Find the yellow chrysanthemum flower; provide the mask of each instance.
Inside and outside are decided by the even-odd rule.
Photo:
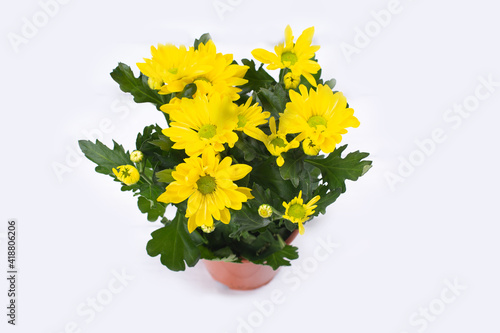
[[[142,152],[138,150],[134,150],[130,155],[130,160],[135,163],[138,163],[142,161],[144,156]]]
[[[241,65],[233,64],[233,54],[224,54],[216,52],[216,47],[211,39],[206,44],[200,43],[196,51],[192,50],[197,57],[197,61],[214,67],[206,73],[197,77],[193,81],[197,87],[196,95],[208,95],[210,98],[214,93],[225,96],[230,96],[231,100],[237,100],[240,96],[237,94],[242,90],[235,86],[243,85],[248,82],[244,77],[249,67]]]
[[[171,120],[170,127],[162,131],[164,135],[168,136],[175,144],[171,148],[178,149],[185,149],[187,155],[192,156],[197,156],[201,154],[207,146],[211,146],[215,151],[219,152],[224,150],[224,144],[227,143],[229,147],[233,147],[238,138],[237,134],[233,131],[237,125],[236,105],[231,101],[229,97],[222,97],[214,94],[210,99],[206,96],[198,96],[193,99],[184,98],[179,102],[172,106],[167,105],[162,107],[162,110],[168,111]]]
[[[258,212],[260,216],[264,218],[268,218],[268,217],[272,216],[273,212],[272,208],[270,205],[266,204],[261,204],[258,209]]]
[[[310,215],[314,214],[314,209],[318,206],[314,203],[319,202],[320,196],[316,196],[313,198],[306,204],[303,203],[302,195],[302,191],[300,191],[298,196],[291,200],[289,203],[283,202],[283,205],[286,210],[283,218],[287,219],[294,223],[298,223],[299,228],[299,232],[301,235],[304,234],[304,229],[303,222],[307,221]]]
[[[208,148],[203,152],[202,157],[191,157],[186,159],[172,172],[172,176],[175,180],[166,187],[166,191],[156,199],[161,202],[176,204],[188,199],[186,215],[188,219],[188,229],[190,233],[199,226],[208,231],[214,226],[214,219],[226,224],[230,222],[230,213],[229,209],[240,210],[243,202],[253,198],[250,188],[239,187],[233,182],[243,178],[253,169],[249,166],[244,164],[231,165],[232,161],[231,157],[225,157],[220,163],[212,149]]]
[[[288,73],[284,75],[284,80],[285,88],[289,90],[290,89],[295,89],[299,86],[300,82],[300,76],[296,75],[295,76],[292,72],[288,72]]]
[[[274,117],[269,118],[269,126],[271,131],[271,135],[267,136],[262,140],[268,150],[273,156],[277,156],[277,164],[280,168],[284,163],[284,159],[281,154],[299,146],[299,141],[295,140],[295,139],[290,142],[287,141],[286,136],[286,132],[276,131],[276,123]]]
[[[151,47],[152,59],[144,58],[145,63],[136,63],[141,72],[149,78],[148,82],[151,88],[155,89],[159,89],[159,93],[166,94],[182,91],[186,85],[193,82],[194,78],[207,73],[208,71],[212,70],[213,66],[209,64],[197,61],[194,50],[189,50],[184,46],[177,47],[171,44],[163,45],[159,43],[158,48]]]
[[[315,91],[312,87],[308,93],[306,86],[302,85],[299,87],[300,93],[294,91],[290,91],[290,96],[291,102],[286,104],[286,108],[280,119],[280,130],[287,133],[300,133],[295,140],[301,140],[306,139],[303,144],[304,152],[309,155],[316,155],[320,150],[326,153],[332,153],[336,145],[342,141],[342,134],[348,133],[346,128],[351,127],[356,128],[360,124],[357,118],[353,116],[354,110],[347,107],[346,99],[341,92],[333,93],[330,87],[320,84]]]
[[[314,26],[304,30],[295,43],[290,26],[288,25],[285,30],[285,43],[281,43],[275,47],[275,54],[263,49],[256,49],[252,51],[252,55],[262,63],[269,64],[266,68],[271,70],[278,69],[289,68],[294,76],[303,76],[308,80],[311,85],[316,86],[316,81],[312,75],[317,73],[321,67],[316,61],[310,59],[314,58],[315,52],[319,50],[320,46],[311,46],[314,30]]]
[[[112,169],[113,172],[118,179],[119,180],[125,184],[129,186],[135,184],[139,181],[140,177],[140,175],[138,171],[134,166],[130,165],[122,165]]]
[[[266,136],[264,132],[256,126],[259,126],[267,123],[267,121],[271,113],[266,111],[262,112],[262,108],[256,103],[252,105],[252,97],[250,97],[245,104],[241,105],[237,108],[237,113],[238,121],[236,129],[238,131],[242,131],[249,136],[253,138],[258,140],[263,141]]]

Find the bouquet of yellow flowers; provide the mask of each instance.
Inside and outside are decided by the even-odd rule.
[[[111,149],[102,143],[81,140],[79,144],[86,157],[97,164],[96,171],[110,176],[122,184],[121,191],[132,191],[137,198],[138,208],[152,222],[160,220],[163,225],[153,233],[146,250],[150,256],[161,255],[161,263],[176,272],[193,266],[201,259],[240,262],[244,259],[257,264],[268,265],[274,269],[285,266],[298,257],[297,248],[284,242],[296,230],[304,235],[304,224],[327,209],[346,189],[345,180],[355,181],[371,168],[371,161],[363,160],[369,155],[358,151],[341,156],[347,146],[338,146],[348,128],[357,128],[360,123],[341,92],[333,91],[335,80],[322,81],[321,68],[315,57],[318,46],[311,46],[314,28],[307,28],[295,42],[290,26],[285,29],[285,41],[274,48],[274,52],[256,48],[251,54],[262,63],[258,68],[253,60],[244,59],[238,64],[231,54],[218,53],[210,35],[204,34],[190,47],[167,44],[151,48],[151,57],[137,64],[141,74],[136,78],[129,66],[121,63],[110,74],[123,91],[132,94],[136,103],[151,103],[165,115],[165,124],[147,126],[137,137],[135,150],[129,152],[116,142]],[[176,215],[171,221],[164,216],[167,205],[176,206]],[[265,63],[268,70],[280,70],[277,81],[263,67]]]

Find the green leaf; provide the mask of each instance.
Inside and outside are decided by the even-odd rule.
[[[238,258],[232,251],[229,247],[225,247],[216,251],[213,252],[204,246],[199,246],[199,247],[201,254],[201,258],[214,261],[233,262],[238,262],[239,260]]]
[[[271,266],[275,270],[282,266],[292,266],[289,260],[293,260],[299,258],[298,252],[298,248],[294,246],[289,245],[285,245],[281,250],[274,253],[262,260],[255,262],[253,263],[265,264]]]
[[[283,179],[280,173],[279,168],[276,164],[276,157],[272,156],[266,160],[259,164],[254,167],[252,172],[251,177],[254,181],[260,185],[265,188],[269,188],[273,192],[277,194],[283,201],[289,201],[295,197],[298,193],[298,192],[291,182],[291,181]]]
[[[165,213],[165,208],[162,204],[155,201],[153,201],[142,196],[139,196],[138,201],[138,207],[141,212],[147,214],[147,219],[151,222],[155,222],[158,218],[163,216]]]
[[[281,175],[283,179],[291,181],[294,187],[298,187],[299,183],[301,180],[302,172],[304,168],[304,154],[299,152],[301,151],[296,149],[295,151],[291,151],[284,154],[283,155],[285,162],[279,169]]]
[[[251,237],[242,239],[242,241],[238,243],[238,248],[242,256],[243,257],[251,261],[261,260],[266,258],[272,254],[281,250],[285,245],[284,241],[280,238],[276,239],[270,231],[271,230],[267,229],[255,237]]]
[[[239,228],[230,235],[231,238],[238,238],[242,233],[259,229],[267,226],[272,221],[266,218],[262,218],[258,213],[258,205],[256,206],[252,205],[248,203],[243,203],[241,210],[236,210],[231,213],[231,223],[232,223]]]
[[[324,85],[328,85],[331,89],[335,89],[334,88],[336,84],[336,80],[335,79],[331,79],[329,80],[324,82]]]
[[[262,63],[257,70],[254,60],[243,59],[242,64],[249,67],[244,77],[248,82],[240,87],[242,90],[239,95],[244,95],[252,91],[258,92],[262,88],[267,88],[276,83],[275,79],[267,73],[267,71],[263,67]]]
[[[277,84],[269,89],[261,88],[257,93],[257,100],[261,105],[264,110],[271,112],[271,115],[275,117],[275,119],[279,119],[279,114],[285,110],[286,104],[288,101],[287,93],[281,85]]]
[[[320,213],[324,215],[326,212],[326,208],[330,205],[334,203],[341,193],[341,188],[337,188],[332,190],[326,185],[320,185],[313,195],[320,195],[320,200],[316,203],[317,207],[313,216],[318,216]]]
[[[158,172],[156,172],[156,176],[159,182],[168,183],[170,183],[174,181],[175,180],[172,176],[173,169],[166,169]]]
[[[96,171],[103,174],[113,175],[112,169],[122,165],[131,164],[129,152],[125,152],[124,147],[113,141],[114,145],[112,150],[98,140],[97,139],[95,144],[87,140],[80,140],[79,145],[82,151],[87,158],[98,165]]]
[[[210,39],[211,41],[211,37],[209,33],[204,33],[199,39],[195,39],[194,46],[195,50],[197,50],[199,46],[200,43],[203,43],[205,45]]]
[[[178,210],[176,215],[172,222],[157,230],[151,234],[152,238],[147,244],[147,253],[153,257],[160,255],[160,259],[161,263],[173,271],[184,271],[187,265],[192,268],[198,261],[201,255],[199,250],[188,232],[186,219],[183,212]]]
[[[163,135],[160,135],[159,138],[160,139],[148,141],[150,142],[149,143],[158,147],[162,150],[165,151],[169,151],[172,146],[174,143],[167,137]]]
[[[197,89],[197,85],[194,83],[189,83],[191,84],[187,84],[182,91],[176,94],[176,97],[180,99],[185,98],[192,98],[195,93],[196,93]]]
[[[166,95],[160,95],[157,91],[150,88],[148,84],[148,77],[147,77],[141,73],[138,78],[135,77],[130,67],[124,63],[120,63],[110,74],[113,79],[118,83],[122,91],[132,94],[136,103],[142,103],[149,102],[154,104],[159,111],[160,106],[168,103],[170,98]]]
[[[235,152],[240,155],[243,153],[243,159],[248,162],[252,161],[257,155],[256,149],[244,138],[243,139],[243,134],[239,134],[239,139],[235,144]]]
[[[168,169],[173,168],[178,164],[182,162],[187,156],[184,151],[185,150],[170,149],[173,143],[169,138],[162,134],[162,128],[157,125],[151,125],[144,128],[143,133],[139,133],[137,137],[136,144],[137,149],[143,152],[144,155],[154,169]]]
[[[345,145],[335,149],[327,158],[307,159],[305,161],[317,167],[321,170],[323,181],[328,183],[330,189],[341,188],[341,193],[345,193],[346,189],[345,181],[348,179],[354,181],[363,175],[371,168],[372,162],[367,160],[362,160],[370,155],[367,153],[362,153],[358,151],[349,154],[344,158],[341,157],[342,152],[346,149],[347,145]]]

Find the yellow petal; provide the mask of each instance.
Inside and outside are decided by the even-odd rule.
[[[225,208],[220,211],[220,221],[224,223],[224,224],[228,224],[230,221],[230,213],[228,209],[226,208]]]
[[[254,58],[263,63],[268,64],[273,63],[279,61],[278,57],[277,55],[266,50],[262,49],[258,48],[260,49],[255,49],[251,52],[254,57]]]
[[[234,181],[244,178],[247,174],[251,172],[252,168],[251,166],[244,164],[237,164],[229,167],[229,178]]]
[[[302,222],[298,222],[299,229],[299,233],[302,235],[304,234],[305,230]]]
[[[290,26],[291,25],[287,25],[287,26],[285,29],[285,47],[292,47],[293,45],[293,37],[292,30]]]
[[[284,162],[284,159],[280,154],[277,159],[277,164],[279,167],[283,166]]]
[[[250,200],[250,199],[254,199],[254,197],[251,193],[251,189],[250,188],[242,187],[238,187],[236,190],[242,193]]]
[[[196,222],[196,215],[192,215],[194,216],[189,217],[188,222],[188,230],[190,233],[194,231],[198,226]]]

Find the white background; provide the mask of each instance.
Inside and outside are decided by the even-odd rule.
[[[491,0],[459,1],[401,0],[385,28],[375,23],[373,13],[387,8],[390,1],[296,1],[229,0],[213,1],[71,1],[52,10],[53,15],[44,22],[43,8],[37,0],[6,2],[0,14],[2,89],[1,151],[0,270],[6,272],[5,235],[8,217],[19,219],[19,267],[18,326],[6,324],[7,283],[0,273],[0,327],[2,332],[231,332],[341,332],[345,333],[490,332],[500,331],[499,216],[498,212],[500,91],[498,84],[465,119],[451,121],[448,109],[465,102],[474,104],[476,88],[485,95],[479,76],[500,83],[499,6]],[[315,25],[314,43],[322,46],[317,54],[326,79],[334,76],[362,124],[343,138],[351,150],[370,151],[374,168],[356,183],[348,182],[348,191],[322,217],[307,225],[306,233],[294,242],[300,249],[300,259],[284,270],[268,285],[252,292],[231,291],[211,279],[202,264],[179,274],[170,271],[145,252],[150,233],[160,225],[148,222],[129,193],[120,193],[118,184],[93,171],[95,165],[78,155],[77,140],[96,134],[103,121],[109,125],[101,138],[108,145],[113,138],[132,150],[136,134],[146,125],[163,120],[152,105],[134,105],[108,75],[120,60],[132,66],[149,55],[149,46],[158,43],[190,44],[204,32],[210,32],[220,52],[234,54],[236,59],[251,57],[250,51],[258,47],[269,49],[282,40],[285,26],[290,24],[297,38],[304,28]],[[108,284],[116,286],[113,270],[134,277],[109,300]],[[427,146],[428,156],[420,152],[417,143],[428,140],[440,128],[446,140]],[[86,303],[99,295],[107,304],[92,317]],[[24,37],[21,29],[34,17],[40,28]],[[339,245],[327,256],[317,248],[329,240]],[[419,163],[412,172],[401,169],[401,158]],[[407,173],[391,188],[387,175],[398,175],[398,168]],[[27,39],[15,48],[9,40],[13,33]],[[372,37],[362,45],[358,30],[368,29]],[[271,295],[281,292],[285,301],[270,306]],[[349,44],[359,49],[348,57],[341,47]],[[467,289],[452,293],[445,280]],[[217,12],[214,4],[227,3],[231,10]],[[430,307],[430,320],[420,316],[418,312]],[[58,175],[53,167],[65,165],[64,173]]]

